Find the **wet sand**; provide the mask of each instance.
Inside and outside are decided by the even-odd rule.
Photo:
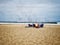
[[[0,45],[60,45],[60,25],[45,25],[44,28],[28,28],[24,26],[26,25],[20,24],[15,24],[17,25],[10,24],[12,25],[7,24],[9,25],[0,25]]]

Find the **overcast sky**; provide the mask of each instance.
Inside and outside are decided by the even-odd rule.
[[[42,22],[40,21],[45,22],[47,21],[48,22],[56,21],[60,21],[60,0],[0,0],[0,21],[16,21],[20,22],[25,21],[37,21]]]

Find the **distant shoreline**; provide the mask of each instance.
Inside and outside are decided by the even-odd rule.
[[[16,24],[34,24],[32,23],[0,23],[1,24],[13,24],[11,25]],[[49,23],[44,23],[44,25],[60,25],[60,22],[59,24]]]
[[[60,25],[60,22],[23,22],[11,21],[0,21],[0,24],[31,24],[35,23],[47,25]]]

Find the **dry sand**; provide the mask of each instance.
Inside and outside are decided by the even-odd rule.
[[[44,28],[26,28],[25,25],[21,24],[15,24],[17,25],[10,24],[12,25],[7,24],[9,25],[0,25],[0,45],[60,45],[60,25],[45,25]]]

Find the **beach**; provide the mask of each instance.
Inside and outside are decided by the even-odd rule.
[[[51,25],[47,24],[49,25],[44,25],[44,27],[42,28],[37,28],[29,27],[25,27],[28,25],[24,24],[0,24],[0,45],[60,45],[60,25]]]

